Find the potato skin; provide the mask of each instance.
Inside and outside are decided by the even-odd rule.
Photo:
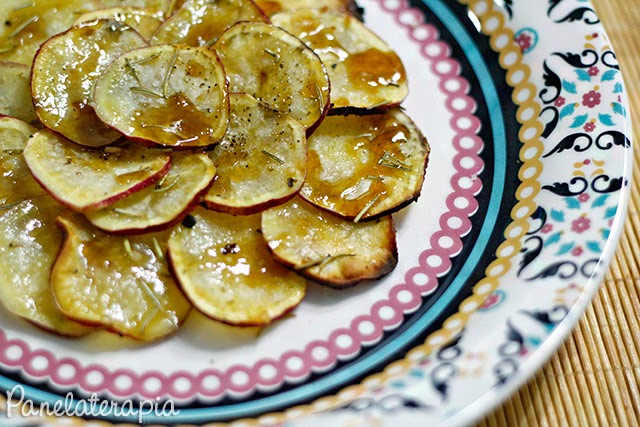
[[[276,111],[247,94],[230,94],[230,101],[232,114],[229,128],[224,138],[209,154],[217,168],[218,174],[204,200],[205,205],[210,209],[235,215],[246,215],[258,213],[270,207],[279,205],[292,198],[300,189],[306,177],[307,157],[307,148],[304,128],[295,120]]]
[[[192,307],[173,278],[163,254],[157,253],[151,242],[156,239],[165,243],[167,233],[126,238],[106,234],[93,227],[79,214],[67,213],[58,217],[57,223],[64,236],[62,246],[54,263],[51,274],[51,286],[56,302],[66,316],[85,325],[101,326],[106,330],[141,341],[151,342],[176,333],[191,311]],[[114,300],[120,311],[120,315],[114,314],[111,307]],[[152,283],[154,288],[161,287],[160,291],[150,290],[148,281]],[[125,241],[129,244],[129,250],[120,249]],[[109,296],[105,301],[104,294]]]
[[[307,280],[284,267],[271,258],[260,232],[260,215],[234,216],[199,208],[194,211],[190,222],[173,230],[168,246],[168,255],[173,275],[195,308],[211,319],[235,326],[263,326],[283,317],[300,303],[306,294]]]
[[[301,199],[297,198],[285,204],[263,212],[261,224],[263,235],[274,258],[287,267],[316,282],[340,289],[352,286],[364,280],[381,278],[392,271],[398,263],[398,256],[395,225],[391,216],[364,223],[354,223],[322,211]]]
[[[299,194],[304,199],[321,209],[346,219],[359,222],[374,220],[398,211],[416,200],[421,193],[430,151],[430,147],[426,138],[412,120],[398,107],[386,113],[327,117],[321,126],[309,140],[309,162],[307,178]]]
[[[82,24],[52,37],[40,46],[34,60],[31,75],[31,94],[37,115],[45,126],[78,144],[93,147],[98,147],[108,145],[121,138],[121,134],[100,120],[94,110],[91,98],[93,85],[108,63],[126,51],[147,45],[146,41],[137,31],[117,21],[100,20]],[[64,97],[57,96],[59,92],[67,93]],[[68,44],[73,44],[74,48],[70,48]]]

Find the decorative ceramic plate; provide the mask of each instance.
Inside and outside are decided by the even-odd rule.
[[[596,14],[585,0],[449,0],[362,0],[366,23],[399,52],[409,73],[410,94],[403,106],[428,137],[433,150],[421,199],[396,216],[400,262],[395,271],[383,279],[340,292],[315,285],[294,315],[263,330],[230,328],[194,315],[178,335],[158,343],[142,345],[105,335],[74,341],[47,335],[3,313],[0,337],[0,387],[24,405],[65,406],[65,418],[48,417],[45,424],[84,424],[83,417],[102,422],[159,423],[312,426],[426,425],[466,423],[476,419],[509,395],[551,355],[574,325],[598,287],[615,246],[625,211],[631,165],[631,136],[624,89],[616,58]]]

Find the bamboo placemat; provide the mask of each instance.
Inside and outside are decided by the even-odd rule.
[[[606,29],[618,58],[628,91],[635,134],[633,184],[628,216],[617,253],[600,291],[577,328],[547,365],[509,400],[479,423],[478,427],[501,426],[640,426],[640,220],[638,216],[640,203],[640,0],[591,0]]]

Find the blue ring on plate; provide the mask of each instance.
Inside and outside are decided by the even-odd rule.
[[[408,344],[420,335],[450,304],[462,289],[473,272],[492,236],[502,201],[502,189],[506,179],[506,133],[502,108],[493,77],[478,47],[456,14],[441,0],[421,0],[437,17],[448,30],[465,53],[466,57],[478,79],[480,88],[486,100],[494,138],[494,159],[493,180],[487,212],[477,239],[471,252],[457,275],[443,294],[423,316],[396,338],[376,347],[368,354],[349,364],[348,369],[327,375],[311,383],[280,393],[251,401],[217,407],[186,409],[180,409],[180,414],[169,419],[151,414],[143,418],[145,423],[179,423],[212,422],[225,419],[257,416],[264,413],[271,412],[276,408],[289,407],[323,395],[335,387],[343,386],[352,380],[361,376],[380,363],[392,357],[394,350]],[[62,398],[53,393],[23,384],[0,375],[0,387],[8,391],[17,386],[22,386],[24,391],[24,399],[30,399],[35,403],[48,402],[51,407]],[[108,416],[100,419],[115,422],[138,422],[137,412],[131,415],[118,418]],[[73,408],[77,408],[79,401],[74,399],[70,401]]]

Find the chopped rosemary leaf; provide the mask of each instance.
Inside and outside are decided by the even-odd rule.
[[[151,170],[150,167],[145,167],[139,170],[127,171],[120,173],[115,174],[116,177],[121,177],[132,174],[136,174],[141,172],[145,172]]]
[[[143,215],[141,213],[133,212],[122,209],[117,208],[113,208],[112,211],[113,212],[119,214],[128,216],[133,217],[142,217]]]
[[[175,177],[175,178],[170,184],[165,187],[163,186],[167,176],[165,175],[161,181],[155,186],[154,191],[157,192],[162,192],[166,191],[170,189],[176,185],[180,178],[180,176],[179,175]]]
[[[145,86],[142,82],[139,76],[139,75],[135,69],[134,66],[129,59],[130,58],[125,58],[125,62],[126,66],[133,76],[140,87],[144,87]]]
[[[16,46],[12,46],[8,47],[0,47],[0,53],[5,53],[10,51],[14,49],[15,47]]]
[[[27,27],[34,22],[38,20],[38,15],[34,15],[25,21],[14,30],[8,37],[10,39],[15,37]]]
[[[141,59],[132,63],[134,65],[139,65],[144,64],[153,60],[159,57],[160,57],[161,53],[158,52],[146,58]]]
[[[123,243],[125,251],[129,257],[133,257],[133,251],[129,239],[124,239],[124,241]]]
[[[384,179],[383,177],[378,175],[378,176],[369,175],[365,177],[367,178],[366,179],[378,181],[384,181]]]
[[[321,268],[327,264],[338,259],[345,257],[352,257],[356,255],[348,253],[348,254],[327,255],[321,259],[313,260],[295,267],[294,270],[303,270],[314,267],[318,266]]]
[[[410,171],[411,169],[406,163],[400,160],[395,157],[389,151],[385,151],[383,155],[377,164],[386,167],[394,168],[403,170]]]
[[[131,87],[130,90],[134,92],[137,92],[157,97],[162,99],[166,99],[165,98],[162,94],[157,93],[150,89],[144,87],[140,87],[136,86],[137,87]]]
[[[317,94],[317,95],[320,101],[319,106],[321,115],[323,113],[325,106],[324,97],[321,88],[316,84],[315,83],[315,87]]]
[[[0,207],[0,211],[4,211],[16,206],[22,203],[22,202],[27,199],[22,199],[24,200],[21,200],[5,204],[1,206]]]
[[[284,160],[277,156],[263,149],[262,151],[261,149],[262,154],[266,155],[266,156],[280,164],[284,164],[285,163]]]
[[[163,97],[166,98],[168,97],[169,86],[169,82],[176,62],[178,57],[178,53],[177,51],[173,53],[173,54],[166,72],[163,81]]]
[[[164,260],[164,254],[157,239],[154,236],[153,241],[153,249],[156,256],[158,260]]]
[[[144,333],[148,327],[151,321],[156,315],[159,311],[157,307],[154,307],[153,311],[148,315],[144,317],[144,320],[140,323],[140,327],[141,333]]]
[[[371,200],[367,203],[354,219],[353,221],[354,223],[358,223],[364,216],[378,201],[381,198],[382,194],[378,194]]]
[[[154,303],[159,311],[163,309],[161,302],[160,302],[155,294],[146,282],[141,280],[142,281],[136,281],[139,285],[147,294]]]
[[[31,1],[31,2],[23,4],[22,6],[18,6],[11,11],[13,12],[17,12],[24,9],[35,6],[35,2],[33,1]]]
[[[150,124],[151,125],[146,125],[143,127],[150,128],[157,128],[167,133],[173,134],[181,140],[185,140],[189,139],[189,138],[181,134],[176,130],[172,128],[160,125]]]
[[[277,53],[267,48],[265,48],[264,51],[271,56],[277,60],[279,60],[280,59],[280,55]]]

